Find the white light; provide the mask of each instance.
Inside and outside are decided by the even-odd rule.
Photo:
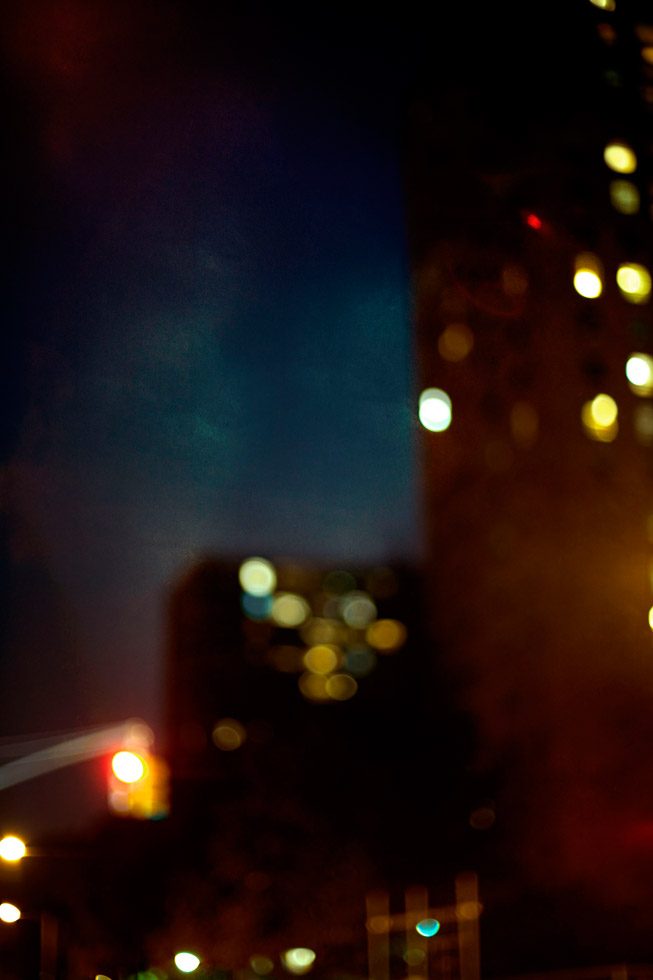
[[[146,772],[146,765],[144,759],[136,753],[128,751],[119,751],[113,756],[111,764],[114,774],[121,782],[128,783],[134,783],[142,779]]]
[[[239,571],[239,581],[244,591],[250,595],[259,596],[268,596],[275,590],[277,577],[275,570],[271,563],[264,558],[252,557],[241,564]]]
[[[200,957],[190,952],[184,951],[176,953],[174,960],[177,969],[184,973],[192,973],[200,966]]]
[[[419,399],[419,418],[422,425],[431,432],[442,432],[449,428],[452,418],[452,410],[451,401],[448,395],[440,389],[430,388],[423,391]]]
[[[630,384],[636,389],[650,389],[653,383],[653,359],[648,355],[640,353],[634,353],[629,358],[626,364],[625,373]]]
[[[287,949],[282,955],[282,960],[283,964],[288,971],[294,974],[299,975],[308,972],[312,967],[316,957],[315,952],[308,948],[300,948]]]
[[[600,276],[594,271],[590,269],[579,269],[574,276],[574,288],[579,294],[585,298],[597,298],[601,295],[602,289],[602,284]]]
[[[12,923],[18,921],[22,915],[19,908],[12,904],[7,902],[0,903],[0,920],[6,923]]]
[[[26,847],[23,841],[19,838],[9,834],[0,840],[0,858],[8,862],[15,862],[20,860],[26,855]]]

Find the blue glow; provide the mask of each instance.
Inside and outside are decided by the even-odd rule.
[[[440,929],[440,922],[436,919],[428,918],[420,921],[415,927],[417,932],[421,935],[427,937],[431,937],[437,934]]]
[[[243,593],[241,597],[241,602],[242,608],[248,618],[255,620],[263,620],[269,617],[272,607],[273,597],[269,595],[263,596],[257,596],[247,593]]]

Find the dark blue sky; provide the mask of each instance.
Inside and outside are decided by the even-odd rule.
[[[14,95],[15,156],[9,171],[17,186],[11,357],[6,390],[11,430],[7,454],[6,571],[9,592],[3,682],[13,693],[4,729],[36,732],[140,715],[156,723],[159,718],[164,597],[171,582],[199,555],[260,553],[356,563],[415,558],[418,552],[410,302],[397,135],[403,78],[402,60],[359,23],[348,33],[333,25],[311,48],[308,22],[288,31],[270,15],[211,16],[204,8],[148,7],[116,17],[116,4],[38,3],[12,16],[7,33],[6,70]]]

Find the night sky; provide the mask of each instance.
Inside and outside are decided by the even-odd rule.
[[[407,81],[407,52],[391,42],[393,25],[325,20],[321,27],[243,6],[238,14],[190,4],[73,3],[20,4],[5,16],[5,72],[10,88],[10,205],[15,224],[9,250],[9,351],[5,355],[4,408],[9,424],[4,446],[5,640],[3,687],[13,692],[2,722],[6,734],[60,730],[137,715],[157,723],[160,705],[163,599],[172,581],[197,555],[263,553],[346,563],[415,558],[420,548],[416,508],[409,284],[398,151],[399,109]]]

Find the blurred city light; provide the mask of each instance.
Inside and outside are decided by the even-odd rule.
[[[303,696],[307,699],[312,701],[321,702],[329,701],[330,697],[326,688],[327,683],[325,675],[307,672],[300,676],[298,680],[298,685]]]
[[[250,958],[249,963],[251,968],[258,976],[265,976],[272,972],[274,968],[274,963],[269,957],[261,955],[254,955]]]
[[[16,862],[21,860],[26,854],[26,845],[21,839],[13,835],[7,835],[0,840],[0,859],[9,862]]]
[[[616,4],[615,0],[590,0],[591,4],[599,8],[608,12],[614,11],[616,8]]]
[[[609,168],[615,172],[623,174],[632,174],[637,168],[637,156],[629,145],[619,141],[609,143],[605,148],[603,156],[606,164]]]
[[[613,441],[617,434],[618,428],[617,420],[618,414],[618,408],[616,402],[608,394],[599,394],[592,400],[582,405],[581,418],[587,435],[596,441],[607,442]]]
[[[0,903],[0,921],[7,923],[13,923],[19,920],[21,916],[21,910],[16,906],[7,902]]]
[[[344,666],[349,673],[356,677],[363,677],[370,673],[375,668],[377,661],[376,655],[366,646],[356,646],[347,650],[344,660]]]
[[[111,767],[113,772],[117,779],[124,783],[133,783],[137,782],[143,778],[147,771],[147,766],[144,758],[137,753],[126,750],[121,750],[112,756]]]
[[[239,570],[239,581],[244,591],[254,596],[266,596],[272,593],[276,586],[277,579],[276,572],[272,564],[264,558],[258,557],[252,557],[242,563]]]
[[[635,434],[638,442],[643,445],[653,445],[653,406],[649,404],[641,404],[636,407],[633,416]]]
[[[224,751],[233,751],[241,747],[246,738],[246,732],[244,726],[234,719],[230,718],[223,718],[215,726],[212,733],[212,739],[216,747]]]
[[[624,298],[630,302],[640,304],[648,301],[651,291],[651,276],[645,267],[636,263],[628,263],[619,266],[616,276],[617,284]]]
[[[281,957],[282,962],[286,970],[296,975],[300,975],[310,971],[316,958],[316,954],[312,949],[299,947],[289,949],[284,952]]]
[[[316,674],[330,674],[338,665],[340,660],[340,656],[337,650],[334,646],[323,644],[319,644],[308,649],[304,654],[303,661],[307,669]]]
[[[325,687],[326,693],[332,700],[343,701],[348,700],[356,694],[358,687],[356,680],[348,674],[335,674],[328,678]]]
[[[406,628],[401,622],[391,619],[380,619],[373,623],[367,628],[366,635],[366,639],[369,644],[381,653],[389,653],[394,651],[404,644],[406,637]]]
[[[274,597],[271,612],[271,617],[277,625],[287,628],[294,628],[299,626],[309,618],[311,611],[307,602],[303,597],[293,593],[280,593]]]
[[[648,621],[649,627],[653,632],[653,606],[649,608],[648,617]]]
[[[347,625],[356,629],[363,629],[376,619],[377,612],[376,605],[368,594],[363,592],[351,592],[342,598],[340,607],[342,618]]]
[[[625,370],[626,376],[630,386],[634,393],[641,396],[649,396],[653,391],[653,358],[645,353],[634,353],[627,359]]]
[[[415,927],[417,932],[424,937],[431,937],[437,934],[440,929],[440,923],[437,919],[431,918],[425,918],[417,923]]]
[[[451,362],[458,362],[463,360],[471,351],[473,347],[474,341],[473,335],[469,327],[462,323],[455,323],[447,326],[438,339],[438,350],[442,358]]]
[[[449,428],[452,420],[452,407],[450,398],[445,392],[437,388],[429,388],[422,392],[419,399],[419,418],[421,423],[427,430],[435,432],[442,432]]]
[[[583,297],[591,299],[600,297],[603,289],[602,274],[602,265],[598,257],[590,253],[582,253],[575,258],[575,272],[573,282],[576,292]]]
[[[640,206],[640,196],[638,188],[631,181],[623,180],[615,180],[610,183],[609,187],[610,199],[613,207],[621,213],[628,215],[636,214],[639,210]]]
[[[543,225],[542,219],[536,214],[532,212],[528,212],[525,217],[525,221],[528,226],[532,229],[538,231],[542,229]]]
[[[182,951],[175,954],[174,958],[174,962],[178,970],[184,973],[191,973],[198,969],[201,961],[197,955],[191,952],[186,951]]]

